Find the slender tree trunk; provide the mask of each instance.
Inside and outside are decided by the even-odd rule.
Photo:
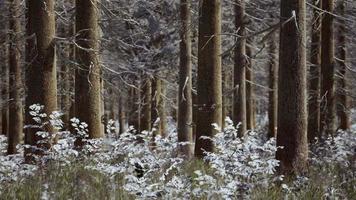
[[[269,123],[268,128],[268,138],[275,137],[277,136],[277,114],[278,94],[278,90],[277,92],[278,84],[278,49],[276,44],[277,42],[276,38],[276,34],[272,34],[271,38],[269,42],[270,61],[269,64],[269,97],[268,118]]]
[[[178,105],[178,125],[177,129],[178,133],[178,142],[187,143],[185,142],[192,143],[193,141],[193,120],[192,93],[192,78],[191,41],[191,16],[190,12],[191,0],[181,0],[180,8],[181,26],[182,26],[180,35],[181,39],[180,46],[180,57],[179,80]],[[179,144],[179,154],[189,157],[191,157],[193,154],[192,144]]]
[[[21,48],[19,42],[18,35],[20,32],[20,16],[19,12],[20,6],[20,0],[10,0],[10,11],[11,15],[10,24],[10,29],[11,37],[10,35],[9,56],[9,73],[10,77],[9,92],[10,96],[9,107],[9,124],[8,147],[8,154],[13,154],[17,152],[16,145],[20,143],[23,130],[23,117],[22,108],[21,91],[22,85],[20,59],[20,54],[19,49]]]
[[[27,125],[35,123],[29,113],[29,107],[34,104],[40,104],[44,106],[44,112],[48,116],[53,111],[57,110],[57,88],[56,65],[56,55],[54,39],[55,31],[55,23],[54,0],[27,0],[27,37],[28,37],[26,49],[26,63],[27,61],[26,76],[27,93],[26,102],[26,116],[25,120]],[[40,147],[35,149],[31,148],[25,149],[25,154],[34,153],[39,154],[43,153],[39,149],[45,150],[51,144],[46,144],[42,145],[37,142],[42,139],[36,133],[37,130],[31,129],[27,129],[27,133],[25,135],[25,143],[29,145]],[[52,134],[56,131],[52,126],[48,126],[46,131]],[[31,159],[31,156],[26,158]]]
[[[320,78],[320,67],[321,59],[320,61],[321,47],[321,19],[320,10],[314,9],[313,19],[312,20],[313,24],[312,25],[311,48],[310,52],[311,52],[310,80],[309,91],[309,97],[308,132],[308,141],[313,142],[316,137],[320,137]],[[321,0],[315,0],[314,5],[321,9]]]
[[[151,101],[152,95],[151,97],[152,89],[152,84],[150,78],[146,77],[142,79],[141,88],[141,102],[140,121],[140,132],[145,131],[151,131]]]
[[[98,10],[99,6],[97,0],[76,0],[76,32],[77,36],[76,41],[81,48],[76,47],[76,60],[79,65],[76,71],[75,86],[75,105],[78,118],[88,124],[89,138],[96,138],[103,137],[104,131],[101,123],[102,109],[101,88],[102,90],[101,81],[101,68],[99,64],[98,51],[99,51],[98,34]]]
[[[166,136],[167,128],[167,122],[166,107],[166,103],[165,99],[166,93],[166,85],[164,81],[163,80],[159,80],[161,81],[161,94],[158,103],[158,109],[160,120],[160,129],[161,129],[160,134],[163,138],[164,137]]]
[[[1,129],[1,133],[6,136],[8,135],[9,119],[9,95],[9,68],[7,58],[5,58],[5,63],[7,63],[3,65],[2,74],[3,78],[2,82],[2,86],[1,90],[2,96],[1,115],[1,125],[2,123]],[[7,47],[5,51],[4,49],[5,55],[6,56],[10,55]]]
[[[139,104],[140,95],[137,88],[131,87],[130,87],[129,90],[129,99],[128,104],[129,102],[128,122],[129,126],[133,126],[135,129],[135,130],[139,130],[139,115],[140,117],[139,111],[140,113]]]
[[[243,37],[237,38],[238,42],[235,49],[234,63],[235,61],[234,70],[234,86],[235,90],[234,94],[233,115],[233,120],[235,125],[240,124],[238,131],[240,136],[243,136],[246,131],[246,84],[245,79],[247,59],[246,58],[246,40],[243,36],[245,35],[245,20],[244,22],[245,15],[245,4],[244,0],[236,0],[235,11],[235,27],[238,31],[238,35]]]
[[[334,71],[334,56],[335,52],[334,45],[334,38],[333,17],[331,14],[324,12],[322,19],[321,38],[321,76],[322,74],[321,91],[322,102],[321,109],[321,119],[320,130],[321,134],[324,130],[327,135],[333,135],[335,131],[335,110]],[[334,0],[322,0],[322,9],[328,12],[333,13],[334,9]]]
[[[277,146],[281,146],[285,147],[277,150],[276,157],[280,162],[279,171],[284,174],[288,175],[293,174],[298,174],[304,171],[307,166],[308,151],[307,140],[307,96],[306,91],[307,87],[306,82],[306,50],[305,46],[306,40],[305,26],[306,10],[305,6],[306,4],[305,0],[283,0],[281,3],[281,21],[283,22],[280,28],[280,57],[278,83],[278,127]]]
[[[252,50],[250,46],[252,46],[252,40],[250,40],[250,44],[248,45],[246,45],[246,52],[248,61],[246,67],[246,114],[246,123],[247,127],[245,127],[249,130],[254,129],[254,122],[255,124],[254,111],[255,107],[254,106],[254,93],[253,89],[254,89],[252,82],[253,84],[253,67]]]
[[[68,129],[70,126],[70,118],[71,98],[71,79],[72,75],[70,67],[71,67],[70,60],[70,59],[74,59],[71,54],[73,54],[73,45],[69,44],[71,45],[66,45],[64,48],[66,57],[64,58],[65,60],[61,62],[61,78],[62,84],[61,105],[61,109],[63,113],[63,117],[62,118],[64,125],[64,127]],[[70,25],[69,30],[64,29],[63,27],[63,34],[68,35],[66,36],[70,37],[74,34],[73,25]]]
[[[350,121],[348,112],[349,104],[349,98],[347,94],[348,89],[347,86],[347,70],[346,63],[347,59],[346,50],[346,32],[345,21],[344,19],[340,19],[340,23],[338,33],[339,31],[338,44],[339,42],[338,52],[339,50],[340,68],[340,75],[339,82],[340,92],[339,99],[340,101],[338,105],[340,106],[339,112],[340,122],[340,129],[345,130],[349,129],[350,127]],[[342,0],[339,5],[340,13],[341,16],[345,16],[345,7],[346,1]]]
[[[159,110],[159,105],[160,99],[162,94],[161,93],[162,88],[161,87],[161,80],[157,77],[155,77],[152,83],[152,97],[151,112],[152,128],[156,129],[153,132],[153,141],[156,135],[161,135],[162,131],[161,128],[161,124],[160,119],[161,121]]]
[[[125,129],[126,119],[126,115],[124,107],[125,107],[122,94],[120,94],[119,99],[119,104],[118,106],[119,110],[118,115],[119,113],[119,135],[120,135],[126,131]]]
[[[198,61],[198,78],[197,82],[198,88],[198,112],[196,133],[195,156],[202,158],[204,155],[204,151],[212,152],[214,148],[213,141],[200,137],[203,136],[213,137],[217,131],[212,124],[217,124],[220,128],[222,124],[222,93],[221,60],[221,0],[210,0],[208,1],[201,1],[199,24]]]

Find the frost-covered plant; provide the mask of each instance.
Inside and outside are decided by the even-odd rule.
[[[208,184],[215,183],[213,188],[207,187],[198,188],[198,192],[196,194],[206,193],[210,196],[216,195],[225,199],[228,198],[235,198],[241,195],[248,194],[255,186],[263,187],[267,187],[268,183],[272,182],[273,175],[279,162],[275,158],[275,153],[277,149],[274,138],[265,142],[262,136],[253,131],[249,132],[242,138],[237,137],[237,130],[230,119],[226,119],[226,125],[223,131],[220,131],[218,127],[215,124],[215,129],[219,131],[214,138],[210,138],[215,145],[216,152],[206,152],[205,160],[209,163],[214,173],[201,180],[199,175],[195,180],[201,185],[204,181]]]

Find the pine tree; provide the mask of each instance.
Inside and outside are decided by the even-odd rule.
[[[55,31],[55,23],[54,0],[27,0],[27,29],[26,60],[27,65],[26,68],[26,83],[27,87],[25,124],[33,124],[33,119],[29,112],[29,107],[34,104],[40,104],[44,106],[44,112],[48,116],[53,111],[57,110],[57,87],[56,64],[56,50],[54,41]],[[45,149],[49,148],[50,144],[41,144],[37,142],[42,139],[36,133],[36,129],[26,129],[27,133],[25,135],[25,144],[34,145],[43,147],[39,149]],[[28,148],[25,152],[27,156],[30,153],[42,154],[38,149]],[[50,133],[56,132],[52,126],[47,126],[46,131]],[[26,158],[31,159],[31,156]]]
[[[20,0],[10,0],[10,11],[11,15],[10,24],[10,28],[9,61],[9,123],[8,146],[7,154],[13,154],[17,152],[16,145],[20,143],[23,130],[23,119],[22,106],[21,95],[22,81],[20,61],[20,48],[19,35],[21,30],[20,25]]]
[[[89,1],[85,0],[76,0],[76,42],[78,46],[76,48],[76,60],[78,64],[76,71],[75,84],[75,105],[77,117],[82,121],[88,124],[89,138],[96,138],[103,137],[104,133],[104,130],[101,123],[102,112],[101,85],[102,84],[101,77],[101,67],[99,63],[99,58],[98,54],[99,48],[99,42],[98,44],[99,34],[98,21],[99,5],[97,0],[93,0]]]
[[[321,77],[321,96],[323,100],[321,106],[321,118],[320,131],[322,134],[325,130],[326,135],[330,135],[334,134],[335,130],[335,103],[334,70],[335,72],[334,61],[335,48],[334,45],[334,39],[333,16],[329,13],[333,13],[334,9],[334,0],[322,0],[322,9],[328,12],[323,13],[321,28]]]
[[[180,57],[179,80],[178,103],[178,123],[177,127],[178,135],[178,142],[193,142],[193,131],[192,127],[193,123],[192,91],[192,74],[191,45],[191,27],[190,0],[181,0],[180,6],[181,28]],[[183,155],[189,157],[193,154],[191,145],[189,144],[180,145],[179,151]]]
[[[311,143],[315,137],[320,136],[320,80],[321,82],[320,75],[320,66],[321,62],[320,58],[321,50],[321,15],[319,10],[314,9],[313,17],[312,22],[313,22],[312,27],[311,46],[310,54],[311,52],[310,59],[311,60],[310,73],[309,96],[310,96],[308,111],[308,139]],[[315,0],[314,5],[321,9],[321,0]]]
[[[241,137],[245,133],[247,128],[246,123],[246,78],[246,67],[247,63],[246,54],[246,46],[245,31],[246,33],[245,26],[245,20],[244,22],[245,14],[245,4],[244,0],[237,0],[235,7],[235,27],[239,36],[237,39],[237,44],[235,48],[234,63],[234,84],[233,111],[233,120],[235,125],[239,124],[239,133]]]
[[[276,43],[276,34],[272,33],[271,37],[268,44],[270,56],[269,67],[269,94],[268,121],[269,121],[268,128],[268,138],[275,137],[277,136],[277,115],[278,93],[277,89],[278,85],[278,49]]]
[[[280,57],[278,83],[278,121],[277,146],[283,146],[283,148],[277,150],[276,157],[280,162],[279,171],[284,174],[297,174],[305,170],[307,166],[308,151],[307,140],[307,96],[306,91],[307,87],[306,82],[306,50],[305,45],[306,39],[305,26],[306,10],[305,6],[306,4],[305,0],[283,0],[281,3],[281,21],[283,22],[280,28]]]
[[[204,155],[204,150],[210,152],[214,150],[214,145],[210,139],[203,138],[200,136],[206,136],[211,137],[215,135],[216,131],[212,124],[217,124],[220,128],[222,124],[222,92],[221,59],[221,0],[210,0],[208,1],[202,1],[200,10],[199,27],[198,56],[198,76],[197,81],[198,89],[197,87],[198,97],[198,111],[196,131],[195,156],[202,158]]]

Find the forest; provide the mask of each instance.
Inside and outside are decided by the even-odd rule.
[[[76,199],[80,200],[129,199],[292,199],[311,200],[356,199],[356,0],[105,0],[0,0],[0,199],[49,200]]]

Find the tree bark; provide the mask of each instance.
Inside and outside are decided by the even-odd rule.
[[[212,152],[214,148],[213,141],[200,137],[203,136],[213,137],[217,131],[212,124],[217,124],[220,128],[222,124],[222,93],[221,60],[221,0],[210,0],[208,1],[202,1],[201,3],[199,23],[198,62],[198,77],[197,81],[198,89],[198,112],[196,133],[195,154],[198,158],[202,158],[204,155],[204,151]]]
[[[139,113],[140,111],[139,106],[140,106],[138,102],[140,98],[140,93],[139,95],[138,89],[134,88],[135,87],[130,87],[129,90],[129,111],[127,114],[128,114],[128,122],[129,126],[132,126],[136,129],[134,130],[139,130],[139,122],[140,122],[139,118],[140,114]]]
[[[101,122],[102,111],[101,86],[101,70],[98,53],[99,49],[98,37],[98,9],[99,5],[97,0],[76,0],[76,36],[77,34],[76,43],[80,46],[76,48],[76,60],[79,65],[76,71],[75,84],[75,105],[77,116],[79,119],[88,124],[89,138],[99,138],[104,136],[104,131]]]
[[[305,5],[305,0],[283,0],[281,3],[281,21],[282,22],[280,33],[280,57],[278,83],[278,121],[277,146],[282,146],[285,148],[277,150],[276,157],[280,162],[279,171],[285,175],[298,174],[304,171],[307,166],[308,151],[307,140],[307,96],[306,92],[307,87],[306,82],[306,53],[305,44],[306,40],[305,25],[305,15],[306,10]]]
[[[246,39],[244,38],[245,34],[245,4],[244,0],[236,0],[235,11],[235,27],[238,31],[239,38],[237,38],[237,44],[235,48],[234,65],[234,90],[233,117],[233,121],[235,125],[240,124],[238,130],[239,135],[243,136],[246,131],[247,126],[246,125],[246,83],[245,79],[246,73],[246,66],[247,62],[246,55]]]
[[[324,130],[326,135],[333,135],[335,131],[335,102],[334,73],[335,69],[334,64],[334,56],[335,52],[334,45],[334,38],[333,17],[331,14],[324,12],[322,19],[321,38],[321,73],[322,77],[321,82],[321,94],[322,98],[321,113],[320,131],[322,134]],[[333,13],[334,9],[334,0],[322,0],[322,9],[328,12]]]
[[[54,39],[55,31],[55,23],[54,0],[27,0],[27,37],[28,37],[26,49],[26,61],[28,65],[26,70],[26,83],[27,87],[26,108],[26,115],[25,120],[27,125],[33,123],[32,117],[29,113],[29,107],[34,104],[40,104],[44,106],[44,112],[48,116],[53,111],[57,110],[57,88],[56,65],[56,55]],[[50,144],[46,144],[42,145],[37,142],[42,139],[36,133],[37,130],[33,129],[27,129],[25,136],[25,143],[31,145],[35,145],[43,150],[49,148]],[[24,150],[26,155],[33,153],[39,154],[43,153],[38,149],[28,148]],[[55,129],[51,126],[49,126],[46,131],[53,135]]]
[[[339,100],[338,104],[339,108],[340,126],[339,126],[341,130],[346,130],[350,128],[350,121],[348,112],[350,101],[349,103],[349,98],[347,92],[348,91],[347,84],[347,69],[346,64],[347,60],[346,43],[346,32],[345,21],[344,19],[340,19],[340,23],[338,32],[339,32],[338,42],[339,44],[338,50],[339,52],[339,59],[340,59],[339,63],[340,67],[339,71],[340,77],[338,80],[339,82],[338,86],[340,87],[339,91],[340,93],[338,98]],[[345,6],[346,2],[343,0],[339,3],[340,15],[344,17],[345,15]]]
[[[269,123],[268,128],[268,138],[275,137],[277,136],[277,118],[278,90],[277,92],[278,86],[278,49],[276,44],[277,42],[276,38],[276,34],[272,34],[272,35],[269,42],[269,51],[270,55],[269,70],[269,97],[268,118]]]
[[[141,90],[141,102],[140,121],[140,129],[139,127],[140,132],[145,131],[151,131],[151,105],[152,99],[151,101],[152,95],[151,97],[152,89],[152,83],[149,77],[144,77],[143,79],[142,77]]]
[[[179,144],[179,153],[184,156],[190,158],[193,154],[192,144],[184,144],[185,143],[193,143],[193,116],[192,93],[192,75],[191,36],[191,16],[190,12],[191,0],[181,0],[180,9],[181,26],[181,31],[180,35],[181,39],[180,46],[180,56],[179,79],[178,106],[178,123],[177,127],[178,135],[178,142],[183,144]]]
[[[10,22],[10,29],[11,37],[10,35],[9,56],[9,87],[9,123],[8,146],[7,153],[12,154],[17,153],[16,145],[20,143],[23,130],[23,121],[22,104],[21,95],[22,81],[20,61],[20,54],[19,50],[20,48],[19,35],[21,30],[20,27],[20,16],[19,12],[20,6],[20,0],[10,0],[10,11],[11,15]]]
[[[119,113],[119,135],[120,135],[126,131],[125,129],[126,119],[126,115],[124,107],[124,103],[122,94],[120,94],[119,99],[119,103],[118,101],[119,105],[118,106],[119,110],[118,115]]]
[[[9,94],[9,71],[8,60],[9,59],[5,58],[6,61],[4,62],[7,63],[3,65],[2,72],[3,80],[1,86],[2,86],[1,90],[2,96],[1,115],[1,133],[6,136],[8,135],[9,119]],[[4,51],[6,57],[9,56],[9,52],[7,47]]]
[[[308,141],[313,142],[316,137],[320,137],[320,78],[320,66],[321,62],[320,58],[321,50],[321,28],[320,30],[321,22],[321,14],[319,10],[315,9],[313,15],[312,23],[311,49],[310,51],[311,55],[310,77],[309,94],[309,108],[308,121]],[[321,0],[315,0],[314,5],[321,9]]]
[[[246,53],[248,61],[246,67],[246,128],[249,130],[254,129],[255,120],[254,115],[254,108],[255,110],[254,103],[254,87],[252,83],[253,83],[253,67],[252,50],[250,46],[252,46],[252,40],[250,40],[250,44],[248,45],[246,45]]]

